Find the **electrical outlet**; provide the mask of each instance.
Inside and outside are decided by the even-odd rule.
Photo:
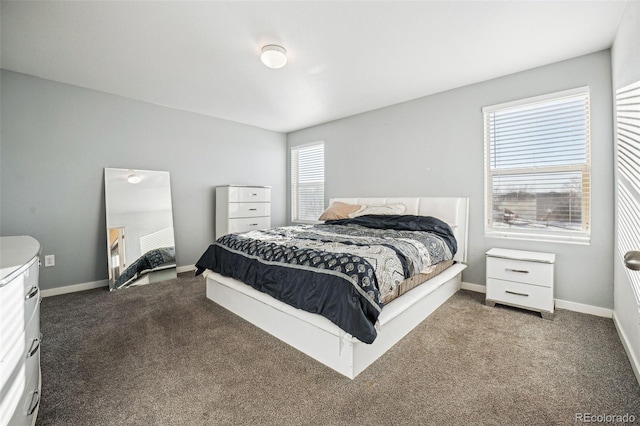
[[[46,266],[44,267],[50,267],[55,266],[55,255],[45,255],[44,259],[45,259],[44,265]]]

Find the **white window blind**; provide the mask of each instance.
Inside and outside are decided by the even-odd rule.
[[[640,81],[616,91],[617,166],[619,177],[617,181],[617,238],[618,254],[621,262],[626,252],[634,250],[640,250],[640,174],[638,170],[640,170]],[[636,301],[640,307],[640,273],[624,268],[635,295]]]
[[[516,237],[559,241],[588,242],[590,219],[590,107],[588,88],[581,88],[484,108],[485,136],[486,233],[490,236]]]
[[[292,221],[304,222],[305,221],[316,221],[322,213],[324,209],[324,143],[315,143],[307,145],[295,147],[291,148],[291,179]]]

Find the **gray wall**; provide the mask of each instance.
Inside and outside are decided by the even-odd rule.
[[[492,247],[498,247],[557,253],[555,298],[563,300],[608,308],[613,308],[613,279],[612,275],[613,229],[612,106],[610,51],[606,50],[577,58],[445,92],[291,133],[287,135],[288,147],[320,140],[325,141],[325,198],[361,196],[464,196],[470,198],[469,267],[463,274],[463,281],[485,285],[485,251]],[[592,171],[593,175],[591,245],[582,245],[509,240],[484,237],[483,158],[483,120],[481,107],[587,85],[591,88]]]
[[[277,226],[285,223],[286,137],[282,134],[228,121],[135,101],[120,97],[2,70],[0,83],[2,90],[0,109],[2,120],[0,154],[0,236],[30,234],[41,242],[44,254],[56,254],[56,267],[41,268],[41,287],[46,289],[107,279],[105,213],[103,168],[108,167],[170,171],[171,178],[178,267],[194,264],[214,238],[214,186],[228,184],[272,185],[272,223]]]
[[[626,8],[612,48],[612,71],[614,96],[616,90],[640,80],[640,2],[629,1]],[[624,268],[622,261],[623,254],[614,249],[614,316],[620,331],[626,340],[637,378],[640,380],[640,328],[639,324],[640,318],[637,300],[627,275],[629,271]],[[640,272],[630,272],[636,274]]]

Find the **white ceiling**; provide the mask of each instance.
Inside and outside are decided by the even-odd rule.
[[[282,132],[287,132],[481,81],[605,49],[612,44],[626,1],[469,1],[402,1],[201,2],[119,2],[1,1],[1,68],[191,112],[204,114]],[[279,44],[287,48],[289,63],[280,70],[267,69],[258,59],[262,45]]]

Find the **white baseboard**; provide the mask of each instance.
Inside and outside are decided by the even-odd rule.
[[[90,282],[77,284],[49,289],[41,290],[42,297],[47,297],[70,293],[104,287],[108,287],[108,280],[101,280]],[[195,265],[176,266],[176,273],[180,273],[193,271],[196,269]]]
[[[568,301],[557,299],[555,299],[555,307],[559,309],[564,309],[568,310],[592,315],[607,318],[612,318],[613,314],[613,310],[611,309],[605,308],[589,305]]]
[[[601,317],[609,318],[613,318],[613,310],[611,309],[605,308],[573,302],[557,299],[555,299],[555,307],[559,309],[564,309],[576,312],[588,314]],[[461,287],[463,289],[482,293],[486,293],[486,286],[467,282],[462,282]]]
[[[461,288],[465,290],[468,290],[481,293],[486,293],[486,286],[482,285],[465,282],[461,282]]]
[[[104,287],[108,287],[108,280],[101,280],[97,281],[82,283],[50,289],[41,290],[42,297],[47,297],[70,293]]]
[[[637,356],[638,355],[632,349],[632,347],[629,343],[627,336],[624,331],[620,325],[615,313],[614,311],[612,316],[614,324],[629,360],[638,383],[640,383],[640,361]]]
[[[195,265],[186,265],[184,266],[179,266],[175,269],[177,273],[181,273],[193,271],[197,270]]]

